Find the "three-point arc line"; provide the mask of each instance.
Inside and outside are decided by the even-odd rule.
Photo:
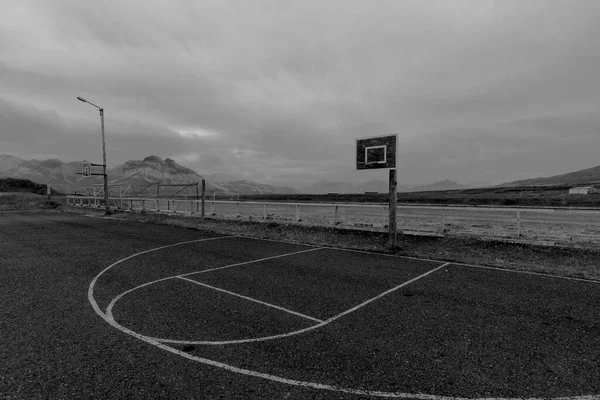
[[[203,343],[184,341],[180,342],[154,338],[142,335],[122,326],[115,321],[112,312],[112,308],[118,299],[136,289],[155,283],[169,279],[182,278],[189,275],[237,266],[275,258],[288,256],[321,249],[317,248],[241,263],[216,268],[157,280],[137,287],[121,294],[110,302],[106,313],[102,312],[93,296],[95,283],[104,273],[122,262],[143,254],[171,247],[200,242],[235,237],[235,236],[218,237],[182,242],[152,249],[135,254],[118,261],[105,268],[92,281],[88,289],[88,299],[96,313],[116,329],[159,348],[190,360],[240,374],[265,379],[276,382],[290,385],[322,390],[326,390],[359,395],[389,398],[409,398],[421,400],[517,400],[513,398],[483,398],[477,399],[414,393],[387,392],[349,388],[313,382],[301,381],[285,378],[261,372],[240,368],[213,360],[192,355],[167,345],[164,343]],[[445,263],[395,287],[390,289],[385,292],[337,315],[308,328],[286,334],[273,336],[261,340],[273,339],[306,332],[328,324],[350,313],[359,309],[376,300],[424,277],[452,263]],[[596,395],[586,395],[582,396],[558,397],[553,400],[598,400],[600,397]],[[537,398],[529,398],[525,400],[542,400]],[[209,342],[205,344],[217,344],[217,342]],[[201,284],[197,281],[189,280],[195,283]],[[235,342],[226,342],[225,344],[230,344]],[[256,338],[248,340],[256,340],[261,338]],[[231,292],[231,294],[242,296]],[[248,298],[248,300],[257,300]]]

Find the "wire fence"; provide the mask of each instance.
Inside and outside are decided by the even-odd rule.
[[[546,244],[557,244],[595,247],[600,245],[600,209],[464,206],[413,205],[397,204],[397,224],[399,232],[407,234],[436,235],[460,235],[495,238],[501,238],[506,240],[531,241]],[[204,215],[211,218],[235,219],[336,227],[385,232],[389,228],[389,206],[382,204],[356,204],[344,203],[334,204],[205,200]],[[202,202],[198,200],[143,198],[110,198],[111,206],[125,210],[180,214],[202,216]],[[96,197],[67,196],[67,203],[75,206],[104,207],[102,199]]]

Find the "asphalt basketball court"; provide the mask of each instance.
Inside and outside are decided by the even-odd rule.
[[[411,398],[435,400],[465,398],[544,398],[595,399],[600,392],[600,283],[438,261],[400,257],[251,238],[227,236],[172,227],[68,215],[33,215],[1,215],[0,235],[3,258],[0,263],[6,276],[2,288],[3,339],[0,393],[7,398],[283,398],[305,399]]]
[[[90,283],[89,300],[101,319],[121,332],[183,358],[182,362],[196,362],[243,376],[271,380],[280,384],[375,397],[424,398],[469,397],[540,398],[578,396],[600,393],[598,374],[600,347],[598,307],[600,303],[600,285],[584,281],[449,263],[238,237],[216,237],[170,245],[138,253],[108,266]]]

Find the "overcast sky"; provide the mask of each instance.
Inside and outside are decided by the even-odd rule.
[[[203,174],[226,173],[265,183],[299,186],[319,180],[365,181],[372,179],[387,180],[387,171],[355,171],[355,138],[397,132],[399,142],[398,183],[423,184],[448,179],[461,183],[480,182],[499,183],[519,179],[566,173],[600,164],[600,1],[540,0],[242,0],[234,1],[112,0],[0,0],[0,153],[24,158],[101,161],[100,120],[96,109],[75,99],[80,95],[105,108],[108,167],[153,154],[172,159]]]

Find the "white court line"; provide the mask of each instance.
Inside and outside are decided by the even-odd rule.
[[[455,261],[439,260],[433,259],[382,253],[372,251],[353,249],[340,248],[327,246],[322,246],[319,248],[326,250],[334,250],[380,256],[391,257],[396,258],[439,263],[440,262],[448,262],[453,265],[464,266],[473,268],[477,268],[497,270],[503,272],[529,274],[544,277],[585,282],[595,284],[600,284],[600,280],[554,275],[546,273],[511,269],[500,267],[489,266],[472,264]],[[241,236],[239,237],[249,238],[257,240],[274,242],[279,243],[285,243],[308,246],[315,246],[300,242],[290,241],[286,241],[248,236]]]
[[[476,265],[454,262],[450,263],[459,266],[463,266],[471,268],[476,268],[494,270],[502,272],[509,272],[521,274],[525,274],[532,275],[549,278],[556,278],[561,279],[581,282],[595,284],[600,284],[600,281],[596,280],[592,280],[584,278],[569,277],[565,276],[552,275],[544,273],[532,271],[516,270],[508,269],[500,267],[486,266],[480,265]]]
[[[213,345],[229,345],[265,341],[279,339],[297,335],[321,328],[344,316],[361,308],[376,300],[420,279],[450,264],[446,263],[439,266],[420,275],[394,287],[345,311],[315,325],[297,330],[280,334],[267,336],[244,339],[239,339],[224,341],[203,341],[168,339],[146,336],[149,340],[158,341],[163,343],[180,344]],[[112,307],[109,307],[108,314],[114,322],[111,312]]]
[[[223,289],[190,279],[180,276],[176,277],[178,278],[198,285],[208,288],[234,296],[253,302],[270,307],[304,318],[316,322],[320,323],[325,321],[306,315],[272,304],[268,303],[246,296]]]

